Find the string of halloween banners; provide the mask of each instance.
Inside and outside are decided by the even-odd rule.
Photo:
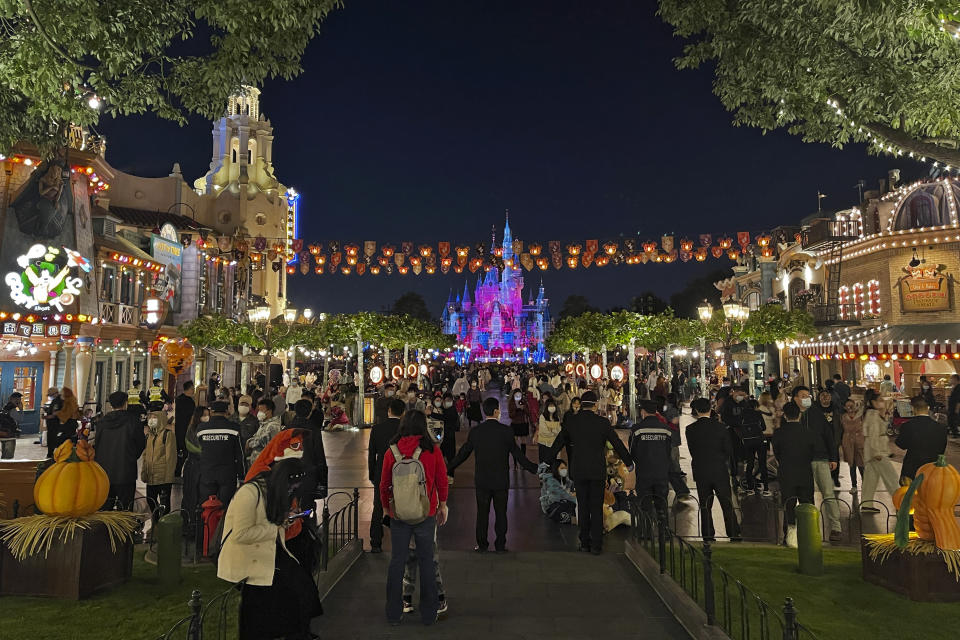
[[[421,274],[477,272],[508,267],[542,271],[599,267],[610,265],[684,262],[728,258],[734,262],[747,255],[773,257],[777,243],[787,240],[764,233],[737,232],[729,235],[700,234],[695,241],[685,236],[678,241],[673,235],[663,235],[659,242],[624,239],[601,241],[592,239],[566,244],[556,241],[526,243],[521,240],[513,240],[510,255],[505,255],[503,246],[488,247],[483,241],[472,245],[454,245],[449,242],[418,244],[411,242],[378,245],[375,240],[361,243],[335,241],[307,244],[301,239],[294,239],[288,251],[279,241],[270,247],[265,239],[210,238],[205,245],[219,249],[221,255],[248,257],[259,269],[270,263],[274,271],[285,269],[288,274],[301,273],[356,275],[371,274]]]

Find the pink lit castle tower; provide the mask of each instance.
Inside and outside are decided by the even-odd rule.
[[[509,360],[531,362],[542,362],[547,358],[544,341],[552,326],[548,303],[542,281],[536,299],[531,298],[525,305],[523,298],[523,279],[519,264],[519,257],[514,254],[512,237],[507,214],[502,245],[503,270],[498,272],[497,268],[491,269],[477,281],[472,299],[467,282],[462,295],[453,297],[452,291],[442,315],[442,325],[444,333],[456,335],[458,343],[465,345],[466,349],[457,351],[457,360],[462,363],[472,360],[487,361]],[[496,246],[495,233],[492,246]]]

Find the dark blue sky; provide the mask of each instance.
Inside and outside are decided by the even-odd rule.
[[[816,191],[826,192],[825,209],[855,205],[857,179],[873,187],[889,168],[902,168],[905,180],[922,173],[922,167],[904,159],[868,157],[860,145],[841,150],[806,143],[781,131],[763,136],[759,130],[735,128],[712,91],[709,71],[677,71],[672,62],[682,45],[655,13],[656,2],[546,0],[463,2],[346,0],[344,8],[331,16],[303,58],[304,73],[293,81],[272,81],[262,88],[261,108],[275,127],[274,162],[278,179],[303,193],[301,235],[307,240],[447,241],[472,244],[489,238],[491,224],[502,225],[504,209],[509,209],[514,236],[526,240],[603,238],[640,232],[640,238],[745,230],[757,231],[795,222],[816,209]],[[177,160],[190,181],[206,172],[210,157],[210,123],[195,119],[185,128],[151,118],[105,120],[100,128],[109,137],[108,158],[118,168],[143,175],[165,175]],[[450,288],[463,290],[463,276],[298,276],[290,280],[295,303],[334,312],[383,307],[407,290],[419,291],[438,314]],[[667,297],[693,278],[729,261],[722,261],[547,272],[542,275],[555,313],[566,296],[578,292],[602,308],[624,303],[647,288]],[[541,273],[533,271],[526,282],[538,285]]]

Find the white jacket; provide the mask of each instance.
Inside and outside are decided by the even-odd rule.
[[[552,446],[561,429],[561,422],[558,420],[548,420],[541,414],[539,418],[536,437],[537,443],[546,446]]]
[[[873,409],[868,409],[865,413],[863,422],[864,442],[864,461],[867,462],[878,456],[885,458],[890,455],[889,439],[887,432],[887,422],[882,418],[877,410]]]
[[[229,504],[225,517],[221,549],[218,561],[217,576],[224,580],[235,583],[247,578],[247,584],[258,586],[271,586],[275,572],[276,544],[278,540],[285,551],[284,528],[268,521],[266,513],[266,498],[255,482],[249,482],[239,488]]]

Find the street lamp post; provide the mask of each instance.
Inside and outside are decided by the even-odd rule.
[[[260,306],[248,310],[248,317],[253,332],[264,344],[264,353],[265,376],[268,387],[270,383],[270,369],[275,342],[289,335],[298,319],[298,311],[294,308],[288,308],[280,315],[272,319],[270,306]],[[308,312],[312,318],[312,311],[308,309],[304,313]]]
[[[723,304],[724,318],[724,328],[723,351],[724,360],[727,364],[728,370],[732,361],[730,357],[730,348],[733,337],[733,328],[735,322],[744,323],[749,317],[750,311],[748,307],[731,300]],[[698,314],[701,321],[706,325],[710,322],[713,314],[713,307],[705,300],[703,304],[698,307]]]

